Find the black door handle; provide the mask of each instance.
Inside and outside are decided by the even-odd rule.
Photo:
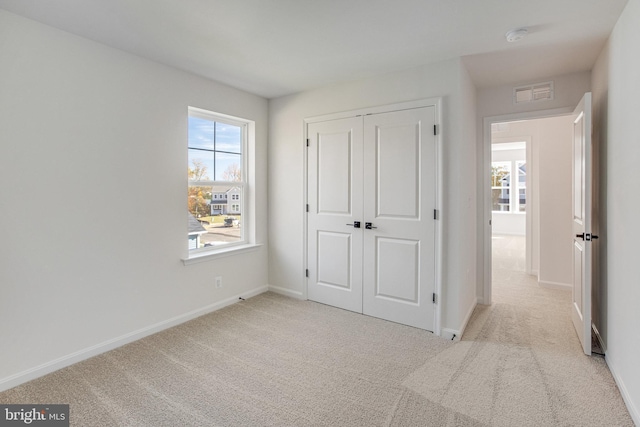
[[[377,227],[373,226],[372,223],[368,222],[366,222],[365,225],[365,229],[377,229]]]
[[[591,241],[599,238],[597,237],[599,236],[588,233],[584,233],[580,234],[576,234],[576,237],[583,239],[581,240]]]
[[[355,228],[361,228],[361,224],[360,221],[354,221],[353,224],[347,224],[345,225],[352,226]]]

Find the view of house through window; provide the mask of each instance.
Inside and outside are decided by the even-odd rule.
[[[244,192],[246,185],[243,163],[243,154],[246,138],[246,123],[229,119],[204,110],[189,108],[188,135],[188,246],[190,251],[244,242],[243,223]]]
[[[505,212],[510,212],[511,210],[510,196],[511,172],[511,162],[492,162],[491,190],[492,194],[492,211]]]
[[[517,161],[513,162],[505,161],[492,162],[491,171],[492,212],[526,212],[526,161]],[[516,168],[517,174],[512,174],[512,168]],[[516,192],[511,192],[512,187]]]

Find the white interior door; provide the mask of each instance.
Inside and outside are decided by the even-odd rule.
[[[309,146],[308,151],[308,262],[308,298],[314,301],[361,313],[362,308],[362,228],[358,228],[357,222],[361,222],[363,205],[362,184],[363,175],[362,166],[363,150],[362,117],[355,117],[309,124],[308,131]]]
[[[573,232],[574,238],[572,306],[572,320],[585,354],[591,355],[591,299],[592,277],[592,252],[591,245],[593,241],[591,218],[592,200],[592,180],[591,107],[591,93],[586,93],[574,112],[573,170]]]
[[[436,138],[434,134],[435,106],[417,109],[370,115],[364,118],[364,242],[363,313],[369,315],[433,331],[434,321],[434,306],[432,297],[435,287],[435,227],[434,210],[436,206]]]

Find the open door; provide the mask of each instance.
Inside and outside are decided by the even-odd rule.
[[[573,150],[573,267],[572,310],[572,320],[585,354],[591,355],[591,335],[592,271],[593,265],[591,244],[596,237],[592,233],[592,133],[592,108],[591,93],[586,93],[574,111]]]

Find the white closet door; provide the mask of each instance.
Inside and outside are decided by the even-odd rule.
[[[362,309],[362,228],[357,228],[355,223],[362,220],[363,199],[362,186],[363,172],[362,167],[363,151],[362,117],[349,118],[310,124],[308,128],[309,145],[308,150],[308,199],[309,203],[308,224],[308,299],[361,313]]]
[[[364,210],[363,313],[369,315],[428,330],[434,330],[434,305],[431,297],[435,287],[435,229],[434,210],[436,206],[436,138],[434,134],[436,115],[435,106],[416,109],[371,115],[364,117]],[[367,229],[367,223],[371,224],[371,229]]]
[[[307,234],[308,248],[308,298],[314,301],[429,330],[434,330],[434,306],[431,298],[435,288],[436,242],[434,212],[436,205],[436,172],[437,154],[434,130],[437,109],[433,106],[308,124],[308,199],[309,205]]]

